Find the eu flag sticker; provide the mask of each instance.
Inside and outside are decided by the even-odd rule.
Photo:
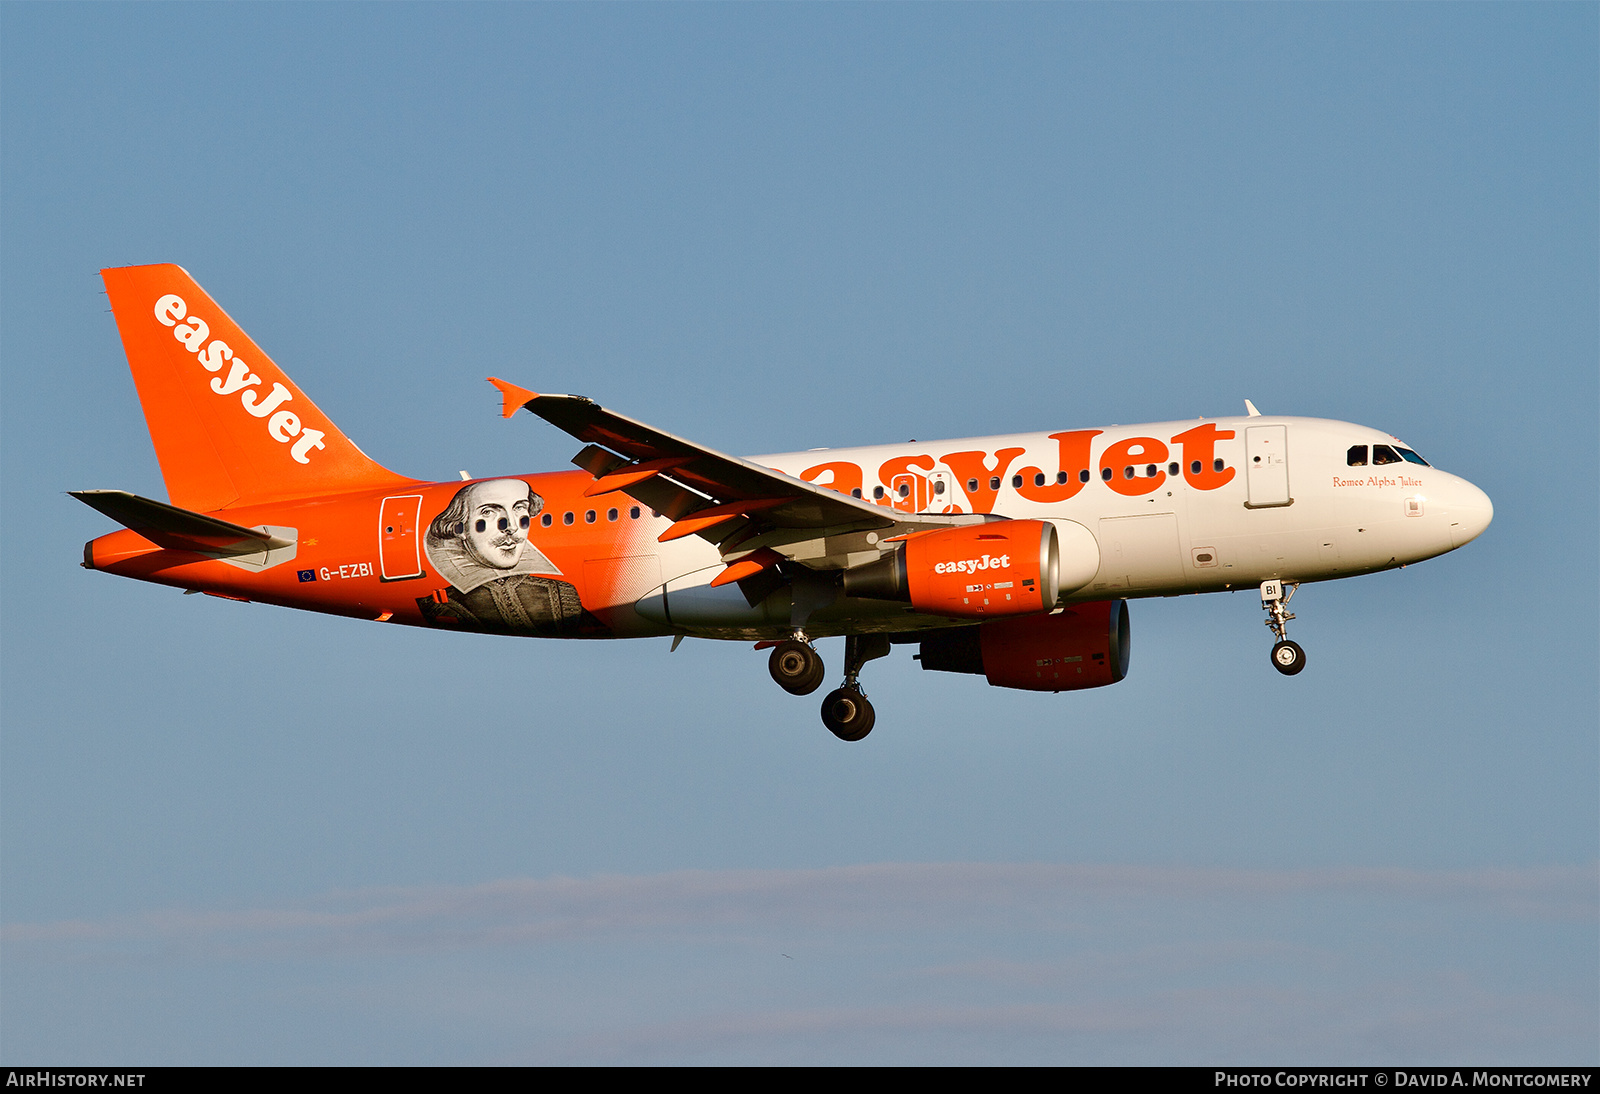
[[[317,580],[315,571],[311,569],[297,570],[298,581],[303,583]]]

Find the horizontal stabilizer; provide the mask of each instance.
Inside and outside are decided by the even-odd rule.
[[[215,556],[251,555],[294,545],[292,541],[126,492],[115,490],[69,491],[72,496],[163,548],[195,552]]]

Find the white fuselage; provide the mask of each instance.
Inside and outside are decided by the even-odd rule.
[[[1396,438],[1368,427],[1324,419],[1251,416],[753,456],[751,461],[909,513],[980,513],[1054,521],[1063,535],[1063,602],[1253,588],[1265,581],[1311,582],[1368,573],[1420,561],[1460,547],[1486,529],[1494,513],[1488,496],[1467,480],[1419,462],[1372,462],[1404,447]],[[776,633],[789,625],[790,600],[787,592],[751,608],[732,587],[707,588],[723,564],[714,546],[693,537],[662,546],[661,561],[674,628],[724,638]],[[813,633],[834,633],[873,617],[868,629],[915,629],[953,622],[917,616],[904,606],[837,598],[810,614]],[[1351,448],[1364,449],[1366,463],[1352,463]],[[851,566],[870,557],[831,559]],[[816,555],[827,555],[830,547],[819,540]]]

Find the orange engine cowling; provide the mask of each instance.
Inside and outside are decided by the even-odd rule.
[[[844,588],[847,595],[907,601],[918,611],[942,616],[980,618],[1034,614],[1050,610],[1059,597],[1060,556],[1056,529],[1051,522],[1009,519],[910,535],[893,553],[876,562],[844,572]]]
[[[935,632],[922,640],[919,658],[923,669],[984,674],[991,685],[1027,690],[1059,692],[1114,684],[1126,677],[1130,652],[1128,612],[1125,600],[1076,604],[1057,614],[996,620],[979,625]]]

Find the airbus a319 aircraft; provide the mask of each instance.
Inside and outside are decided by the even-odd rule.
[[[1490,498],[1468,481],[1433,467],[1393,435],[1341,421],[1262,415],[1247,401],[1247,416],[734,458],[603,408],[583,396],[538,394],[497,378],[506,418],[523,408],[583,442],[570,470],[433,484],[391,473],[359,450],[179,266],[155,265],[101,271],[169,494],[167,504],[113,489],[72,494],[125,527],[85,544],[84,567],[210,595],[439,630],[569,638],[691,637],[754,642],[781,688],[798,696],[816,691],[827,674],[814,639],[845,636],[842,683],[822,702],[823,723],[844,741],[865,738],[876,718],[858,679],[866,662],[913,644],[923,670],[980,674],[993,686],[1055,692],[1115,684],[1130,668],[1129,598],[1259,588],[1278,672],[1299,674],[1306,655],[1286,634],[1289,600],[1299,585],[1400,567],[1456,549],[1480,535],[1493,519]]]

